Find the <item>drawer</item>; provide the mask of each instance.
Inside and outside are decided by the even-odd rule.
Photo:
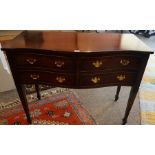
[[[80,77],[80,86],[83,87],[95,87],[99,86],[100,88],[100,86],[117,85],[122,85],[129,86],[134,84],[137,76],[136,77],[137,73],[135,72],[110,72],[112,73],[108,72],[110,73],[96,74],[81,74]]]
[[[66,57],[60,56],[51,56],[47,55],[31,54],[17,54],[16,57],[15,55],[13,60],[12,58],[13,64],[13,65],[17,65],[19,67],[40,67],[44,68],[43,67],[54,70],[75,70],[75,60],[74,62],[73,58]]]
[[[75,85],[75,81],[76,79],[74,74],[57,73],[51,72],[47,72],[31,70],[25,70],[21,71],[17,71],[17,77],[16,77],[20,83],[31,84],[36,83],[49,84],[59,86],[64,86],[68,87],[69,85],[69,87],[73,85]]]
[[[125,69],[138,70],[141,64],[141,59],[140,57],[128,56],[106,56],[104,57],[98,57],[82,58],[80,60],[80,71],[95,71],[104,70]]]

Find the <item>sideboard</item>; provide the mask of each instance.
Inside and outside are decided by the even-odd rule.
[[[80,89],[87,88],[94,88],[112,86],[117,86],[117,90],[115,98],[116,102],[118,99],[121,86],[131,86],[131,89],[125,113],[122,124],[126,124],[128,116],[133,104],[138,91],[149,56],[153,52],[142,42],[138,38],[132,34],[124,34],[85,32],[66,32],[44,31],[24,31],[14,39],[10,41],[3,42],[2,49],[6,54],[12,73],[18,93],[27,117],[28,121],[31,125],[32,121],[29,112],[29,110],[25,92],[24,84],[35,84],[38,98],[40,100],[39,84],[44,84],[51,85],[55,87],[63,87]]]

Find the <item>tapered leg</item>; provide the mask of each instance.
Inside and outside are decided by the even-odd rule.
[[[118,86],[117,89],[115,97],[115,101],[117,101],[118,100],[121,87],[122,86]]]
[[[136,87],[132,87],[130,93],[127,105],[124,118],[123,117],[122,125],[126,124],[127,123],[127,119],[129,114],[134,102],[136,96],[138,91],[138,88]]]
[[[37,97],[39,101],[41,98],[39,87],[39,85],[37,84],[35,84],[35,88],[37,93]]]
[[[16,86],[20,99],[24,110],[27,118],[28,123],[31,124],[32,122],[30,115],[27,101],[26,96],[25,90],[23,85],[19,84],[16,84]]]

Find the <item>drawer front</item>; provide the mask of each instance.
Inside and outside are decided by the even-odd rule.
[[[63,74],[51,72],[34,71],[29,71],[25,70],[27,71],[17,71],[17,77],[16,77],[20,83],[30,84],[37,83],[45,83],[57,86],[67,86],[65,87],[75,85],[75,79],[76,79],[74,74],[65,74],[65,73]]]
[[[141,64],[141,60],[140,57],[126,56],[117,56],[113,57],[109,56],[110,57],[106,56],[104,57],[100,57],[102,58],[98,57],[84,58],[81,59],[79,65],[80,63],[80,71],[91,71],[108,70],[121,69],[125,69],[138,70]]]
[[[55,70],[75,70],[75,60],[74,62],[73,58],[64,57],[58,56],[53,56],[33,54],[18,54],[14,57],[13,62],[13,64],[21,67],[25,66],[26,67],[44,67]]]
[[[105,85],[105,86],[112,85],[124,85],[128,86],[133,85],[136,79],[136,72],[113,72],[113,73],[97,74],[81,74],[80,79],[80,86],[83,87],[95,87]]]

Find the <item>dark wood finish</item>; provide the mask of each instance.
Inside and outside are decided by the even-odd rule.
[[[112,56],[96,57],[91,57],[81,58],[80,65],[80,71],[84,71],[93,70],[97,71],[101,70],[120,69],[127,69],[138,70],[139,66],[140,68],[141,62],[141,57],[135,56],[136,55],[131,56],[128,54],[126,55],[118,55]],[[95,65],[97,65],[97,62],[99,66],[98,67],[96,66],[95,68]]]
[[[127,123],[127,119],[129,114],[134,102],[136,96],[141,82],[143,75],[143,74],[145,70],[146,65],[149,57],[149,55],[148,55],[143,58],[143,62],[137,76],[136,77],[136,81],[134,85],[132,86],[129,97],[126,110],[125,113],[122,123],[122,125],[126,124]]]
[[[17,75],[16,76],[18,77],[16,77],[20,83],[31,84],[52,84],[54,87],[54,85],[68,87],[66,86],[71,87],[75,85],[75,75],[73,74],[62,73],[58,73],[46,71],[30,70],[26,70],[22,69],[24,70],[17,71]]]
[[[120,71],[114,72],[114,71],[112,72],[106,72],[102,74],[93,73],[91,74],[81,74],[80,77],[80,86],[83,87],[87,87],[87,88],[91,87],[95,87],[99,86],[97,87],[106,86],[118,85],[130,86],[134,84],[135,82],[136,73],[132,72],[123,71],[125,72]]]
[[[74,59],[71,59],[63,56],[49,55],[33,53],[24,53],[26,54],[19,52],[21,53],[17,53],[16,56],[13,61],[13,64],[17,66],[18,67],[38,67],[42,68],[44,67],[48,69],[59,70],[63,71],[64,70],[70,70],[68,71],[73,70],[73,71],[75,70],[75,66]]]
[[[37,93],[37,97],[39,101],[41,98],[39,86],[38,84],[35,84],[35,88]]]
[[[23,85],[16,83],[16,86],[18,94],[20,98],[21,102],[23,106],[23,108],[25,112],[27,119],[28,123],[31,124],[32,122],[30,115],[30,114],[27,102],[25,91],[25,87]]]
[[[131,109],[139,87],[147,62],[149,55],[153,53],[149,48],[133,35],[130,34],[96,33],[62,32],[44,31],[25,31],[18,36],[14,40],[3,42],[2,46],[2,50],[5,51],[8,59],[15,83],[29,123],[31,123],[31,119],[29,113],[28,106],[23,88],[20,86],[23,84],[35,84],[38,99],[40,99],[39,89],[38,84],[46,84],[51,85],[54,87],[83,88],[93,88],[109,86],[118,86],[115,98],[115,102],[118,98],[121,86],[132,86],[123,122],[124,125],[127,121],[127,118]]]
[[[129,98],[127,105],[126,112],[125,110],[125,115],[123,119],[122,125],[125,125],[127,123],[127,119],[133,104],[138,91],[138,89],[134,87],[132,87],[131,90]]]
[[[115,97],[115,101],[117,101],[119,99],[119,95],[121,87],[122,86],[118,86],[117,89]]]

